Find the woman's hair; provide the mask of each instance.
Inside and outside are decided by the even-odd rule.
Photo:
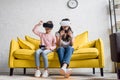
[[[62,39],[64,41],[68,41],[72,38],[68,35],[64,36],[63,34]],[[67,30],[65,30],[66,35],[70,30],[73,34],[73,32],[70,26],[69,26]],[[59,34],[63,29],[63,27],[61,26],[58,32]],[[70,19],[66,18],[64,19],[61,20],[63,21],[70,21]]]
[[[67,18],[63,18],[65,19],[62,19],[62,21],[69,21],[71,20]]]
[[[43,23],[43,27],[53,28],[53,24],[52,21],[48,21],[45,23]]]

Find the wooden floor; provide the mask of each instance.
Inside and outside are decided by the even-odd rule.
[[[117,80],[117,76],[116,73],[104,73],[104,77],[102,77],[101,78],[100,73],[93,74],[89,73],[85,72],[87,73],[78,73],[80,74],[76,73],[72,74],[69,78],[63,78],[65,77],[58,74],[53,74],[55,73],[50,74],[48,78],[44,78],[40,77],[41,78],[36,78],[35,79],[34,74],[28,74],[24,75],[21,73],[14,74],[13,76],[9,76],[9,73],[0,73],[0,80]]]

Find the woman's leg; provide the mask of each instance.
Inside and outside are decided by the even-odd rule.
[[[74,50],[71,46],[69,46],[65,48],[65,53],[63,61],[64,65],[63,63],[63,67],[66,67],[67,68],[69,65],[71,58],[72,54]],[[68,78],[72,72],[72,69],[66,69],[65,75],[66,78]]]
[[[37,69],[38,70],[39,70],[40,64],[40,54],[41,54],[43,50],[39,49],[37,51],[36,49],[35,56],[35,61]]]
[[[63,60],[63,63],[65,63],[69,65],[71,58],[72,55],[74,50],[72,47],[73,46],[69,46],[65,48],[65,52]]]
[[[57,50],[59,60],[60,64],[61,68],[62,67],[64,55],[65,49],[63,47],[59,47]]]

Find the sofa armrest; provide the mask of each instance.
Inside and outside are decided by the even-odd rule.
[[[97,58],[99,58],[100,66],[103,67],[104,67],[104,47],[103,42],[101,38],[98,38],[96,41],[95,47],[97,48],[99,53],[99,57]]]
[[[20,49],[18,42],[13,39],[12,41],[11,39],[10,46],[9,54],[8,65],[9,67],[13,67],[13,59],[14,61],[13,53],[15,50]]]

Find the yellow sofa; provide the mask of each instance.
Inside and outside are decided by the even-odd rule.
[[[95,40],[89,41],[88,38],[88,31],[86,31],[80,34],[75,37],[74,46],[73,46],[75,50],[74,51],[70,62],[70,66],[68,67],[75,68],[92,68],[93,70],[93,74],[95,74],[95,68],[100,68],[101,77],[102,75],[103,77],[104,60],[104,52],[103,43],[101,39],[99,38]],[[39,48],[38,47],[40,42],[40,40],[38,40],[27,35],[26,35],[24,40],[18,37],[17,40],[13,39],[11,40],[10,45],[10,49],[9,56],[8,65],[10,69],[10,76],[14,74],[13,73],[14,68],[23,68],[24,70],[24,75],[26,72],[26,68],[35,68],[35,64],[34,55],[35,50]],[[58,59],[58,57],[56,51],[55,51],[48,54],[49,68],[59,68],[60,66]],[[42,57],[40,57],[41,65],[42,68],[43,66],[43,61]]]

